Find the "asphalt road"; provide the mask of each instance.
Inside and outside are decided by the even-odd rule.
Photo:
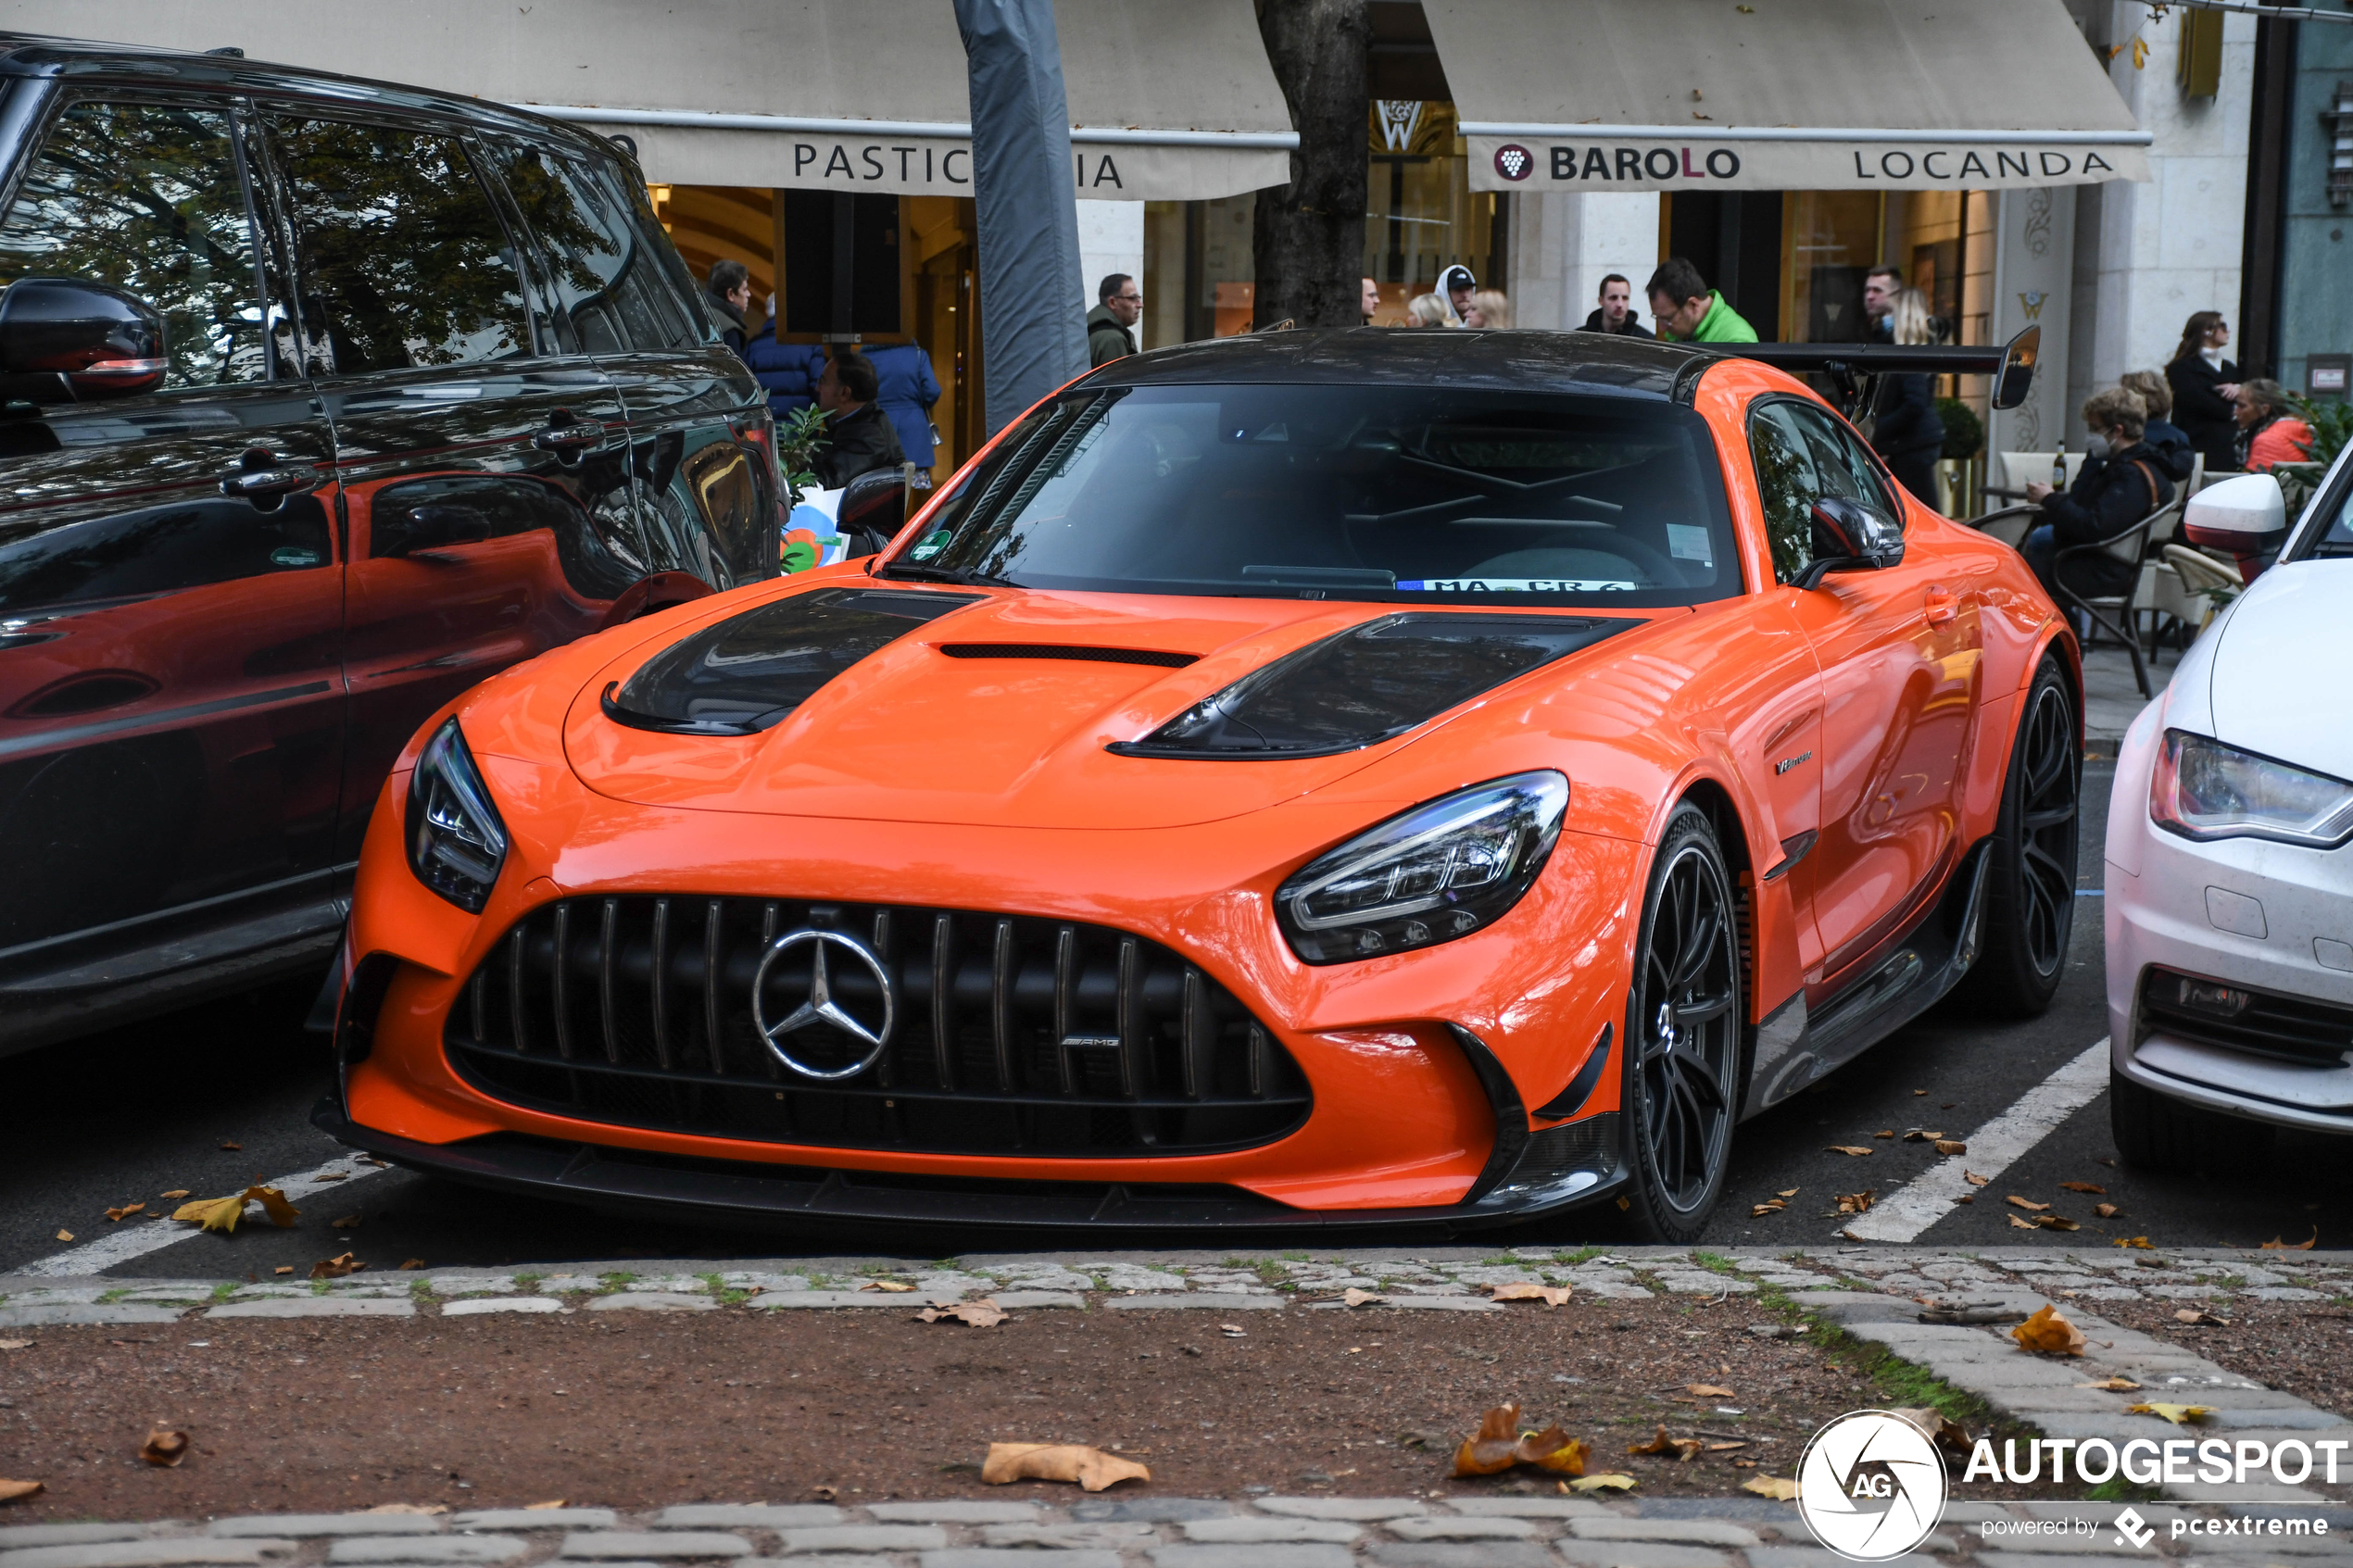
[[[217,1196],[248,1182],[305,1171],[343,1150],[309,1127],[306,1114],[326,1081],[321,1044],[300,1029],[316,985],[303,981],[9,1060],[0,1127],[0,1273],[65,1249],[60,1229],[85,1244],[116,1227],[170,1222],[105,1219],[106,1209],[140,1201],[168,1210],[165,1189]],[[1922,1127],[1966,1138],[2106,1035],[2099,898],[2081,897],[2068,977],[2049,1012],[2029,1022],[1991,1025],[1934,1011],[1793,1100],[1740,1128],[1727,1195],[1708,1239],[1739,1244],[1823,1243],[1849,1223],[1831,1212],[1834,1195],[1872,1188],[1883,1198],[1936,1160],[1927,1144],[1873,1139],[1875,1132]],[[2140,1235],[2161,1246],[2250,1245],[2280,1236],[2292,1243],[2353,1210],[2353,1170],[2329,1140],[2283,1134],[2269,1159],[2221,1176],[2158,1178],[2116,1168],[2104,1091],[2025,1153],[1970,1205],[1956,1207],[1917,1238],[1926,1244],[2079,1247]],[[385,1171],[314,1199],[295,1229],[248,1225],[233,1238],[196,1234],[113,1268],[126,1277],[214,1277],[296,1267],[350,1249],[379,1269],[416,1257],[432,1265],[525,1263],[632,1257],[772,1257],[839,1252],[845,1236],[717,1232],[481,1194]],[[2100,759],[2086,768],[2081,878],[2096,891],[2110,764]],[[1507,1239],[1557,1244],[1622,1239],[1607,1208],[1554,1219]],[[1021,1246],[1001,1235],[935,1232],[890,1240],[912,1256]],[[2005,1195],[2055,1203],[2083,1226],[2077,1234],[2012,1228]],[[2060,1191],[2060,1181],[2093,1182],[2121,1211],[2110,1222],[2091,1215],[2095,1197]],[[1312,1246],[1319,1233],[1251,1234],[1251,1248]],[[1791,1187],[1799,1189],[1782,1212],[1752,1218],[1753,1203]],[[1831,1152],[1831,1145],[1871,1145],[1865,1159]],[[354,1215],[359,1226],[334,1230],[328,1222]]]

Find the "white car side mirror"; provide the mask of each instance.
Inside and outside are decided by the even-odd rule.
[[[2284,495],[2274,475],[2256,472],[2222,480],[2188,499],[2183,518],[2183,532],[2192,544],[2249,558],[2278,548],[2284,541],[2288,526]]]

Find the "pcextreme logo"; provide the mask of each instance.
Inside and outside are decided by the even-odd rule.
[[[2117,1517],[2114,1523],[2118,1534],[2114,1543],[2120,1546],[2129,1545],[2135,1549],[2145,1549],[2157,1533],[2135,1510],[2128,1505]]]
[[[1839,1416],[1815,1433],[1798,1464],[1799,1511],[1811,1532],[1832,1553],[1857,1562],[1882,1562],[1904,1555],[1918,1547],[1939,1523],[1948,1495],[1944,1462],[1927,1435],[1906,1419],[1885,1411],[1863,1410]]]

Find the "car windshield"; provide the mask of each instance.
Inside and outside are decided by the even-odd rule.
[[[930,529],[885,572],[1043,588],[1198,595],[1266,595],[1403,602],[1684,605],[1731,596],[1742,585],[1716,452],[1703,420],[1692,410],[1643,398],[1408,387],[1248,384],[1078,389],[1025,420],[940,503]]]
[[[2311,505],[2323,509],[2325,524],[2299,529],[2300,538],[2292,540],[2289,548],[2283,553],[2283,560],[2353,558],[2353,469],[2346,470],[2332,491],[2315,498]]]

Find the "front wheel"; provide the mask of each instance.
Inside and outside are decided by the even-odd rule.
[[[2046,1010],[2059,985],[2070,945],[2075,910],[2082,751],[2071,690],[2056,657],[2045,657],[2022,707],[1995,831],[1989,847],[1978,960],[1951,993],[1957,1005],[1985,1016],[2032,1018]]]
[[[1706,814],[1686,801],[1671,816],[1653,865],[1630,984],[1621,1095],[1629,1183],[1625,1212],[1642,1240],[1686,1246],[1698,1240],[1723,1186],[1738,1100],[1743,1013],[1737,905],[1719,846]]]

